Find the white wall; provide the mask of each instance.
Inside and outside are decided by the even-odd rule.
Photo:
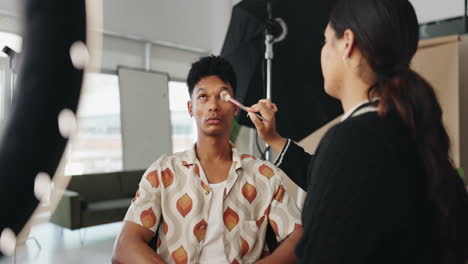
[[[464,0],[409,0],[415,8],[418,17],[419,23],[424,23],[442,20],[455,17],[464,16]]]
[[[135,0],[131,2],[127,0],[103,0],[104,14],[104,29],[126,35],[136,36],[153,41],[167,42],[197,49],[210,53],[219,54],[222,46],[229,22],[233,3],[239,2],[239,0],[153,0]]]
[[[156,42],[166,42],[196,49],[208,52],[212,52],[213,46],[218,48],[224,39],[224,35],[230,18],[232,0],[135,0],[131,1],[125,0],[94,0],[103,2],[103,23],[104,31],[109,31],[122,35],[145,39]],[[0,0],[0,14],[9,19],[17,17],[19,11],[18,4],[19,0]],[[1,21],[5,19],[0,19],[1,24],[5,24],[2,29],[7,30],[10,22]],[[16,25],[8,31],[18,32]]]
[[[19,33],[20,29],[17,17],[19,12],[18,7],[18,5],[17,5],[19,1],[11,0],[0,0],[0,31],[8,32],[13,33]]]
[[[230,20],[232,10],[232,6],[240,0],[211,0],[212,4],[211,5],[211,11],[212,15],[211,20],[211,52],[214,54],[219,54],[221,50]]]
[[[210,0],[135,0],[131,1],[125,0],[103,0],[104,16],[104,29],[126,35],[131,35],[140,37],[154,41],[164,41],[200,49],[208,51],[211,50],[211,13]]]
[[[145,68],[145,42],[161,43],[164,45],[151,45],[151,69],[169,73],[172,79],[181,80],[185,78],[191,63],[199,57],[210,53],[219,54],[222,46],[229,22],[233,2],[238,0],[138,0],[131,1],[125,0],[92,0],[96,1],[102,1],[103,9],[103,29],[105,33],[103,41],[103,50],[102,69],[106,71],[114,71],[120,65],[136,68]],[[20,33],[20,29],[18,21],[18,0],[0,0],[0,31]],[[168,48],[166,45],[186,48],[194,51],[187,51],[177,48]]]
[[[18,2],[21,2],[17,0],[0,0],[0,13],[6,14],[4,13],[11,14],[17,14],[18,12]]]

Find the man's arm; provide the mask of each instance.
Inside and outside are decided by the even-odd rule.
[[[154,235],[152,231],[142,226],[132,222],[124,221],[123,227],[115,243],[112,258],[112,263],[117,264],[136,263],[134,264],[157,263],[165,263],[164,261],[148,244]]]
[[[160,194],[161,184],[160,174],[161,168],[160,166],[161,158],[149,167],[140,181],[138,190],[130,206],[124,219],[124,224],[120,233],[115,242],[112,259],[112,263],[124,264],[129,263],[164,263],[163,259],[147,244],[152,238],[157,231],[159,223],[162,218],[161,199],[161,192]]]
[[[281,244],[271,255],[262,259],[255,263],[260,264],[272,263],[270,264],[279,263],[297,263],[299,258],[294,254],[294,250],[296,246],[301,238],[303,234],[303,227],[297,227]]]
[[[298,260],[295,254],[295,249],[303,234],[303,228],[301,224],[301,211],[297,206],[294,199],[290,197],[283,185],[282,178],[287,177],[281,169],[276,168],[276,174],[279,178],[278,186],[270,205],[270,209],[268,215],[269,223],[276,235],[277,240],[281,242],[280,246],[269,256],[259,261],[259,263],[296,263]]]

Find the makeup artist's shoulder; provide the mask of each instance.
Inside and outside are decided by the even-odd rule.
[[[341,122],[336,124],[329,129],[326,133],[322,139],[322,141],[330,140],[331,139],[336,140],[337,138],[345,140],[352,142],[361,142],[361,140],[365,140],[371,137],[378,136],[382,131],[382,125],[384,121],[374,112],[368,112],[370,113],[365,113],[355,116],[349,118]]]

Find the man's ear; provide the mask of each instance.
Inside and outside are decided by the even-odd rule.
[[[234,105],[235,110],[234,111],[234,115],[237,115],[239,112],[240,108],[236,105]]]
[[[188,101],[187,104],[187,108],[190,116],[192,117],[194,116],[193,111],[192,107],[193,109],[192,101]]]

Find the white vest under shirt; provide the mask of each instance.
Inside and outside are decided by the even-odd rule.
[[[225,254],[225,250],[223,238],[223,230],[224,226],[222,209],[223,207],[223,193],[226,186],[226,181],[215,184],[209,184],[212,191],[212,198],[210,206],[206,232],[203,244],[203,248],[200,255],[199,260],[200,263],[229,264]]]

